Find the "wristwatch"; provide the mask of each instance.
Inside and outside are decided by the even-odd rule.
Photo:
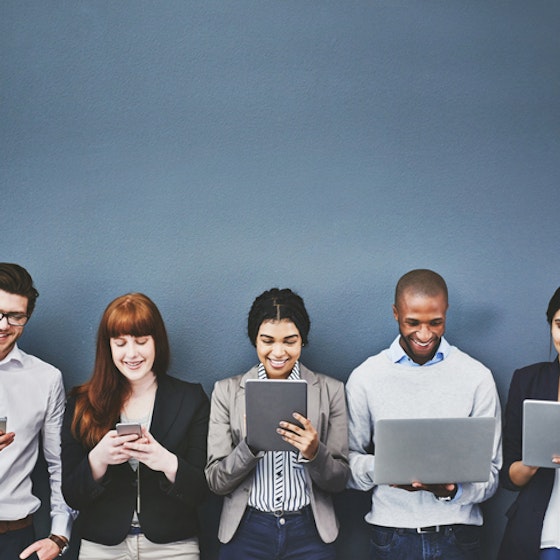
[[[437,496],[437,499],[442,502],[446,502],[450,501],[454,499],[456,495],[458,490],[458,486],[455,484],[454,490],[452,491],[450,495],[446,496]]]
[[[54,542],[59,548],[60,549],[59,556],[61,556],[65,552],[69,545],[68,546],[68,541],[63,537],[57,535],[51,534],[50,534],[48,538]]]

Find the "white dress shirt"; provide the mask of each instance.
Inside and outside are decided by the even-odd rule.
[[[51,508],[51,532],[69,539],[74,513],[65,503],[61,491],[60,433],[65,405],[65,395],[61,372],[52,366],[20,350],[16,345],[0,364],[0,416],[7,416],[7,432],[15,432],[15,440],[0,452],[0,520],[19,520],[37,511],[41,504],[39,499],[32,494],[32,474],[38,457],[40,437],[49,472]]]

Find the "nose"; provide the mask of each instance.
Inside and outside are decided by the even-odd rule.
[[[278,343],[273,345],[272,351],[272,355],[275,357],[282,357],[284,354],[284,348],[283,344]]]
[[[5,319],[6,326],[9,325],[7,317],[5,314],[1,314],[0,323],[1,326],[2,324],[2,323]]]
[[[127,358],[135,357],[138,353],[136,344],[133,342],[131,342],[126,345],[126,350],[125,354]]]
[[[418,331],[417,332],[418,339],[422,342],[428,342],[432,337],[432,333],[428,325],[421,325]]]

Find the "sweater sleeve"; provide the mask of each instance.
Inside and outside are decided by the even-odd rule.
[[[462,484],[462,493],[455,501],[459,505],[480,503],[490,498],[496,492],[499,481],[499,474],[502,463],[501,412],[500,402],[494,381],[491,373],[488,369],[488,375],[485,376],[475,391],[471,416],[478,417],[495,417],[495,429],[491,464],[489,480],[483,483],[466,483]]]
[[[367,389],[363,381],[363,375],[359,370],[355,370],[350,376],[347,382],[346,387],[349,421],[349,460],[351,475],[348,484],[349,488],[367,491],[373,487],[373,473],[375,461],[373,453],[373,420],[368,402]]]

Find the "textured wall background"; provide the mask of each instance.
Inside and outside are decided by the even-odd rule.
[[[143,291],[157,302],[166,320],[172,343],[174,375],[202,383],[209,394],[215,380],[244,371],[256,360],[245,332],[245,318],[254,296],[273,286],[294,288],[305,298],[314,326],[302,360],[311,368],[345,380],[355,366],[390,343],[396,333],[390,307],[395,280],[412,267],[430,267],[444,274],[451,290],[447,338],[491,367],[504,401],[513,368],[550,357],[544,310],[559,281],[558,248],[560,129],[560,4],[552,0],[483,2],[382,0],[374,1],[72,1],[4,0],[0,6],[2,260],[19,262],[31,271],[41,295],[36,312],[22,340],[22,347],[61,368],[68,388],[88,378],[92,365],[95,330],[107,302],[127,291]],[[360,521],[368,500],[348,493],[339,500],[343,516],[342,557],[362,558],[365,551]],[[510,494],[502,490],[485,508],[488,559],[499,541]],[[206,558],[215,556],[211,538],[219,504],[210,502],[203,514],[208,535]]]

